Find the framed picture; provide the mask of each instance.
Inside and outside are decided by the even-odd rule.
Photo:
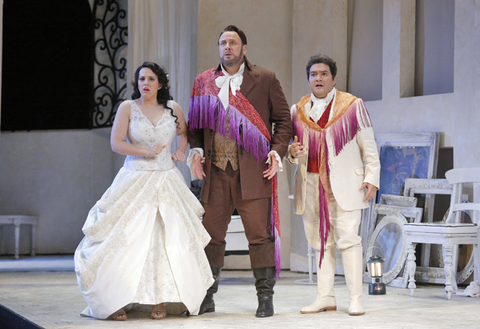
[[[405,184],[405,180],[409,178],[420,178],[429,179],[434,178],[437,168],[440,132],[429,132],[427,133],[376,133],[375,138],[380,158],[381,165],[380,180],[380,187],[375,201],[371,200],[369,208],[364,209],[362,213],[362,221],[360,231],[362,239],[362,245],[365,253],[367,246],[367,241],[375,228],[377,219],[374,213],[375,203],[381,203],[381,199],[383,194],[402,196],[404,195]],[[430,222],[433,214],[434,195],[426,195],[423,218]],[[413,197],[413,195],[405,195],[406,196]]]
[[[380,196],[380,200],[377,204],[393,205],[407,207],[416,207],[418,201],[416,197],[391,195],[389,194],[383,194]]]
[[[437,164],[440,133],[379,133],[375,135],[381,163],[380,184],[380,188],[377,195],[377,201],[378,203],[382,194],[403,195],[405,180],[408,178],[434,178],[437,168]]]
[[[408,276],[405,270],[405,263],[407,255],[407,250],[406,237],[404,234],[404,224],[410,222],[420,222],[422,217],[423,209],[413,206],[399,206],[383,204],[377,204],[374,209],[374,216],[377,224],[375,229],[368,239],[367,244],[367,248],[364,259],[364,269],[369,258],[379,252],[378,256],[384,258],[384,262],[383,269],[384,269],[383,282],[391,286],[403,288],[407,287],[407,280]],[[364,271],[364,282],[368,282],[371,280],[368,271]]]
[[[371,236],[374,230],[377,226],[382,218],[384,214],[382,210],[387,209],[391,206],[390,208],[395,209],[397,206],[404,207],[404,209],[413,209],[413,216],[407,216],[407,218],[413,218],[408,222],[418,222],[422,219],[417,214],[419,208],[415,208],[417,205],[417,198],[415,197],[400,196],[385,194],[383,194],[380,199],[379,203],[374,205],[369,211],[369,220],[362,221],[361,229],[363,234],[362,237],[362,246],[365,251],[367,247],[367,243]],[[381,209],[379,214],[378,209]]]

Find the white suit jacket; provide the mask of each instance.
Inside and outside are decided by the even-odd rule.
[[[345,145],[339,154],[335,157],[334,146],[330,128],[327,128],[326,136],[328,151],[328,162],[330,170],[329,178],[332,191],[336,201],[342,209],[349,211],[361,209],[368,207],[368,202],[363,202],[366,192],[366,190],[360,186],[365,182],[369,183],[378,188],[380,175],[380,163],[376,144],[372,127],[363,127],[355,136],[352,140]],[[307,182],[308,143],[307,129],[304,129],[304,156],[298,159],[298,162],[294,177],[294,199],[295,213],[300,215],[304,213]],[[363,102],[359,97],[349,106],[364,106]],[[303,108],[307,117],[312,103],[308,102]],[[292,165],[295,161],[288,151],[287,159]],[[298,109],[296,104],[291,107],[292,114]],[[333,105],[333,111],[335,111],[335,102]]]

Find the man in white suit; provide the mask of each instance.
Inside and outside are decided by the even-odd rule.
[[[365,311],[362,302],[362,249],[359,229],[361,218],[361,209],[368,207],[368,201],[374,197],[379,186],[380,163],[377,148],[369,115],[362,100],[348,93],[338,91],[335,87],[337,70],[336,63],[330,58],[323,55],[315,55],[310,58],[306,68],[307,77],[312,93],[304,97],[291,108],[294,133],[294,140],[287,153],[287,159],[292,164],[297,164],[294,180],[294,195],[295,213],[303,215],[306,236],[309,243],[317,252],[317,259],[319,266],[317,274],[317,298],[312,304],[301,309],[300,313],[316,313],[322,311],[336,310],[336,303],[333,290],[335,270],[335,245],[341,253],[346,282],[349,290],[350,298],[349,315],[363,315]]]

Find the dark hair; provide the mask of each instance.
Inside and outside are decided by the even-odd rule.
[[[170,89],[168,76],[164,69],[157,64],[152,62],[145,62],[136,69],[133,83],[132,83],[134,91],[131,96],[133,100],[140,98],[141,94],[138,87],[138,82],[140,70],[143,68],[147,68],[151,69],[153,73],[157,76],[158,80],[162,87],[157,93],[157,102],[162,105],[166,108],[170,110],[172,115],[175,119],[177,125],[177,129],[179,127],[178,118],[174,113],[174,109],[167,106],[167,101],[174,99],[170,94],[169,89]]]
[[[217,45],[219,43],[218,41],[223,34],[223,33],[228,32],[236,32],[239,36],[242,42],[242,46],[245,45],[247,45],[247,39],[245,33],[237,27],[233,25],[229,25],[221,32],[217,41]]]
[[[325,55],[319,54],[318,54],[311,57],[310,58],[307,64],[306,69],[307,79],[309,79],[311,67],[315,64],[321,64],[321,63],[325,64],[329,66],[330,72],[332,74],[332,78],[335,78],[337,73],[337,69],[336,62],[331,58]]]

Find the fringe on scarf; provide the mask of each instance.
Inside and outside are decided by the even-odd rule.
[[[229,112],[225,111],[223,105],[218,97],[209,94],[198,96],[192,96],[190,100],[189,113],[189,129],[193,133],[195,129],[201,129],[208,128],[213,130],[217,127],[219,133],[234,140],[248,152],[254,156],[258,161],[265,161],[270,151],[270,142],[266,136],[251,122],[239,111],[231,105],[228,106]],[[281,237],[280,222],[278,206],[277,181],[277,174],[272,180],[272,187],[271,234],[275,240],[275,254],[276,276],[278,279],[281,269]],[[226,136],[225,125],[225,118],[227,114],[229,116],[230,126],[230,131],[229,136]]]
[[[329,214],[328,205],[328,193],[323,187],[322,183],[320,181],[319,186],[319,233],[321,244],[319,263],[318,265],[320,269],[324,256],[325,250],[325,246],[327,242],[329,234],[330,228]]]
[[[331,125],[331,130],[332,139],[334,142],[334,146],[335,156],[338,156],[343,149],[345,145],[349,143],[356,135],[362,129],[373,126],[371,124],[370,117],[365,107],[363,102],[357,102],[352,103],[352,104],[342,117]]]
[[[189,112],[189,126],[192,133],[196,129],[208,128],[214,130],[217,122],[218,132],[224,136],[233,139],[249,153],[253,155],[258,161],[265,161],[270,151],[270,142],[258,129],[258,128],[233,106],[229,105],[229,112],[225,111],[219,98],[213,95],[206,94],[201,96],[193,96],[190,101]],[[225,125],[225,116],[229,115],[230,125],[230,131],[229,136],[226,136]]]
[[[278,193],[272,193],[272,205],[273,205],[271,213],[271,226],[272,230],[271,234],[275,240],[275,258],[276,272],[276,276],[278,279],[281,269],[282,269],[281,264],[281,232],[280,223],[278,201]],[[272,191],[277,191],[277,176],[276,174],[272,181]]]
[[[318,162],[319,166],[319,233],[321,244],[320,254],[319,261],[319,267],[320,269],[323,260],[325,251],[325,247],[329,234],[330,229],[329,212],[328,206],[329,202],[328,196],[329,192],[328,173],[329,172],[328,165],[328,152],[326,138],[326,132],[324,129],[318,144],[320,148],[318,152],[319,154]]]

